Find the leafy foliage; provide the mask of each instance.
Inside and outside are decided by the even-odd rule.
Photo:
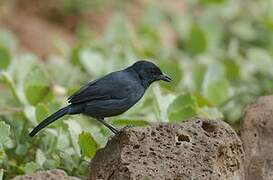
[[[5,143],[8,138],[10,134],[10,126],[5,123],[6,122],[1,121],[0,124],[0,144],[3,145]]]
[[[271,51],[273,46],[272,12],[270,10],[273,5],[270,0],[261,1],[209,0],[186,1],[186,7],[183,12],[171,11],[167,8],[152,3],[145,7],[143,15],[138,24],[134,25],[122,15],[113,16],[104,34],[99,38],[79,36],[80,42],[66,54],[58,55],[41,62],[39,58],[32,54],[17,54],[16,39],[12,34],[5,30],[0,31],[0,170],[0,176],[8,179],[18,174],[30,173],[38,169],[62,168],[72,175],[80,177],[86,173],[88,162],[94,155],[97,149],[104,146],[110,134],[108,130],[95,120],[82,116],[68,116],[50,126],[33,138],[28,137],[28,132],[45,117],[65,105],[66,97],[90,80],[97,78],[108,72],[126,67],[138,58],[145,58],[152,59],[161,66],[162,70],[171,75],[174,80],[171,84],[161,83],[155,84],[147,92],[144,98],[133,108],[124,114],[109,120],[116,126],[123,126],[127,125],[144,126],[156,122],[180,122],[194,116],[204,117],[212,119],[223,119],[236,128],[239,123],[244,107],[258,96],[273,93],[273,55]],[[165,36],[171,34],[175,36],[174,42]],[[79,11],[80,6],[74,10],[69,5],[68,11]],[[167,26],[171,31],[163,31]]]
[[[96,151],[99,147],[99,146],[95,140],[93,138],[90,133],[86,133],[84,132],[79,135],[79,144],[81,148],[82,152],[83,155],[87,157],[91,158],[95,155]]]
[[[10,53],[9,53],[7,48],[3,47],[0,47],[0,60],[1,58],[0,65],[0,69],[6,69],[10,63],[11,59]]]

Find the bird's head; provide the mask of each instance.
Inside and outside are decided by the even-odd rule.
[[[171,78],[167,75],[163,73],[162,72],[159,67],[154,64],[154,63],[148,61],[140,60],[142,61],[138,61],[132,65],[132,67],[137,73],[144,84],[144,85],[148,87],[150,84],[156,81],[162,80],[168,82],[172,81],[171,80]]]

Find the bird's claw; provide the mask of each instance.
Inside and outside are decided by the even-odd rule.
[[[131,125],[127,125],[122,128],[124,129],[128,129],[134,127]]]

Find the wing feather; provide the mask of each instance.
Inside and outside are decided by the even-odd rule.
[[[90,82],[84,86],[79,90],[71,96],[68,98],[68,102],[74,104],[78,103],[82,103],[95,100],[121,99],[128,96],[129,95],[127,89],[133,85],[134,85],[128,77],[128,73],[120,71],[118,71],[109,74],[97,80]]]

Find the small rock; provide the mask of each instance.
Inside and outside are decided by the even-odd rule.
[[[12,179],[14,180],[81,180],[75,177],[68,176],[63,170],[55,169],[54,170],[42,171],[38,171],[34,173],[26,175],[18,176]]]
[[[273,96],[266,96],[260,98],[253,104],[248,107],[241,125],[241,137],[243,144],[246,156],[245,165],[245,172],[247,180],[273,180],[273,119]]]
[[[208,179],[215,180],[219,179],[234,180],[244,179],[244,154],[241,141],[237,135],[229,125],[222,121],[210,120],[196,118],[187,122],[179,124],[160,124],[144,128],[124,128],[121,133],[114,137],[107,143],[106,147],[98,151],[96,155],[90,163],[90,171],[89,180],[96,180],[100,179],[104,180],[157,179],[183,180],[202,179]]]

